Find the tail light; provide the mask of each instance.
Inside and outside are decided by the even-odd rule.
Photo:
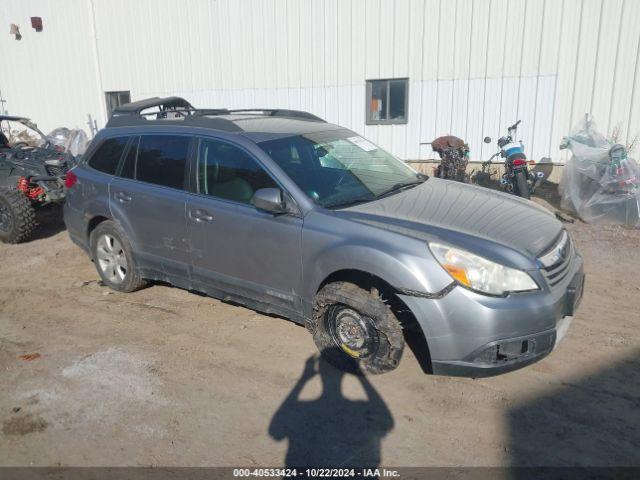
[[[65,180],[65,185],[68,189],[72,187],[76,184],[78,179],[76,175],[75,175],[73,171],[69,171],[66,173]]]
[[[517,159],[513,161],[513,165],[516,166],[523,166],[527,164],[526,160],[522,159]]]

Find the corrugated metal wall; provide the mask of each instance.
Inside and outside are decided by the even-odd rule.
[[[96,65],[96,56],[93,49],[92,22],[88,3],[81,0],[32,1],[0,0],[0,91],[5,101],[4,108],[11,114],[32,117],[46,132],[60,126],[87,128],[87,114],[101,115],[104,94],[100,95]],[[30,26],[30,16],[41,16],[45,27],[42,32],[36,33]],[[11,23],[19,26],[23,38],[17,42],[9,33]]]
[[[591,111],[603,130],[609,132],[620,123],[622,140],[629,140],[640,131],[640,0],[188,0],[92,0],[2,0],[0,25],[19,24],[24,37],[19,43],[7,34],[0,35],[0,85],[8,111],[34,116],[48,129],[63,124],[83,127],[88,113],[104,124],[104,91],[131,90],[133,100],[152,95],[181,94],[198,106],[223,107],[275,107],[304,109],[360,132],[404,159],[431,158],[431,149],[420,144],[448,132],[468,139],[474,159],[487,158],[494,150],[481,142],[485,135],[496,137],[517,119],[522,119],[520,134],[531,157],[563,160],[556,145],[584,113]],[[365,79],[409,77],[409,117],[407,125],[365,126]],[[36,34],[27,24],[31,15],[43,16],[45,31]]]

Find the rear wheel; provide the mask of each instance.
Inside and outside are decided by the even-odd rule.
[[[0,188],[0,241],[13,244],[19,243],[28,239],[32,234],[36,226],[35,211],[30,201],[22,192],[15,189],[7,188]]]
[[[337,282],[326,285],[318,292],[315,303],[313,320],[310,326],[316,345],[325,359],[337,368],[353,373],[382,374],[395,369],[398,365],[404,349],[404,340],[400,323],[389,307],[380,297],[376,291],[369,292],[353,284],[345,282]]]
[[[518,195],[523,198],[528,199],[530,198],[530,192],[526,174],[526,171],[520,170],[515,173],[515,180],[517,192]]]
[[[104,284],[115,290],[123,292],[132,292],[145,286],[146,282],[141,278],[137,270],[133,256],[131,246],[126,234],[118,224],[112,221],[103,221],[91,233],[90,240],[92,255],[96,268]]]

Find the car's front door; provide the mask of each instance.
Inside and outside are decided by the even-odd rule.
[[[143,135],[133,139],[125,156],[118,176],[113,179],[110,186],[110,206],[112,214],[123,226],[131,238],[134,248],[137,261],[144,275],[156,279],[168,281],[179,286],[189,287],[189,264],[190,260],[186,230],[185,206],[186,194],[184,190],[187,166],[187,161],[191,137],[176,135]]]
[[[302,219],[294,215],[276,215],[256,209],[251,203],[252,194],[259,189],[278,187],[277,183],[250,154],[238,146],[217,139],[203,138],[198,140],[196,164],[193,174],[195,192],[188,196],[186,207],[188,229],[191,241],[192,279],[206,292],[211,290],[214,295],[245,300],[256,303],[257,309],[275,307],[275,311],[297,314],[300,310],[299,285],[301,277],[301,241]]]

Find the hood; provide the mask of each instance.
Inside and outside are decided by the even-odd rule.
[[[26,149],[13,149],[8,151],[6,155],[6,160],[20,168],[25,169],[28,174],[47,175],[47,165],[67,168],[70,162],[71,156],[67,153],[63,152],[59,152],[55,150],[35,147]]]
[[[536,257],[552,244],[562,230],[562,225],[548,210],[528,200],[481,187],[435,178],[430,178],[421,185],[378,200],[337,211],[338,215],[345,216],[350,220],[376,226],[418,238],[437,239],[463,247],[471,241],[477,248],[466,248],[473,251],[485,250],[473,240],[480,238],[523,253],[532,258]]]
[[[38,128],[36,124],[29,119],[30,118],[16,116],[0,115],[0,122],[2,121],[15,122],[20,123],[30,129],[37,133],[43,140],[46,140],[46,135]]]

